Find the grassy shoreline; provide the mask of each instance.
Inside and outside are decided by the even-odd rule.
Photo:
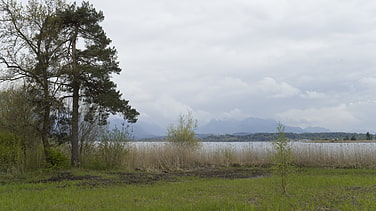
[[[278,178],[271,176],[266,171],[257,176],[251,174],[245,177],[236,178],[216,176],[200,176],[199,171],[194,174],[188,174],[193,171],[168,172],[162,173],[107,171],[83,171],[79,170],[60,172],[52,172],[48,174],[25,175],[17,178],[1,176],[0,181],[0,210],[372,210],[376,209],[376,169],[341,169],[319,168],[302,168],[290,177],[288,182],[289,186],[287,196],[282,196],[279,191]],[[231,174],[238,171],[245,173],[264,168],[224,168],[217,170],[217,176],[221,172]],[[138,183],[128,183],[132,179],[141,178],[145,178],[144,182]],[[149,179],[159,177],[156,175],[165,175],[149,183],[145,181]],[[64,174],[67,179],[55,180],[50,178],[56,178]]]

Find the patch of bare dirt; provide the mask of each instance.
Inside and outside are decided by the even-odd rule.
[[[183,176],[196,176],[202,178],[212,178],[233,179],[238,179],[255,178],[269,175],[270,174],[270,170],[266,169],[258,169],[236,168],[232,168],[216,169],[212,169],[208,168],[210,169],[202,169],[193,171],[177,173],[178,175]]]
[[[111,172],[105,173],[109,176],[85,175],[77,176],[72,174],[72,172],[60,172],[53,176],[47,179],[36,181],[34,182],[39,183],[56,182],[73,181],[80,181],[74,184],[81,187],[85,187],[94,188],[100,186],[104,186],[120,184],[153,184],[160,181],[169,182],[174,182],[183,177],[217,178],[228,179],[238,179],[255,178],[269,175],[270,171],[267,169],[253,169],[239,168],[217,169],[213,169],[209,168],[207,169],[203,169],[191,171],[167,172],[162,173],[140,172]],[[73,185],[68,183],[66,184],[59,184],[58,187],[62,188]]]
[[[346,187],[345,190],[348,191],[354,192],[365,193],[375,193],[376,191],[376,185],[372,185],[372,186],[363,187],[359,186],[354,186]]]
[[[177,177],[175,175],[167,173],[159,173],[139,172],[111,172],[107,174],[117,175],[121,183],[130,184],[151,184],[160,181],[166,181],[170,182],[177,181]]]
[[[52,178],[36,181],[39,183],[55,182],[70,181],[88,180],[94,180],[102,178],[99,176],[90,175],[78,176],[73,175],[72,172],[60,172],[56,175],[51,177]]]

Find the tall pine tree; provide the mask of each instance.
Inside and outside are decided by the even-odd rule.
[[[71,140],[72,150],[71,165],[77,167],[79,164],[79,149],[78,140],[79,122],[81,118],[79,106],[85,106],[90,108],[89,110],[101,116],[102,122],[106,122],[109,114],[121,113],[128,122],[133,123],[137,121],[138,112],[129,105],[129,101],[122,99],[122,94],[116,89],[116,85],[111,79],[111,74],[119,74],[121,70],[117,61],[116,50],[114,47],[110,47],[111,41],[106,35],[100,24],[104,19],[103,12],[97,12],[88,2],[83,2],[81,6],[73,4],[67,9],[61,12],[59,15],[63,22],[64,27],[69,34],[69,46],[68,44],[69,53],[68,58],[70,62],[65,75],[68,82],[65,90],[72,96],[72,129]],[[80,43],[84,43],[84,47],[80,48]]]

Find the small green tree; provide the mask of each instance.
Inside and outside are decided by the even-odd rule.
[[[284,196],[287,192],[287,179],[292,170],[292,160],[293,160],[291,148],[285,136],[284,127],[280,122],[277,128],[278,132],[278,135],[277,139],[273,142],[274,155],[273,153],[273,170],[274,174],[280,177],[280,181],[281,181],[280,185],[282,192]]]
[[[373,135],[371,135],[368,131],[366,134],[366,140],[373,140]]]
[[[191,112],[189,112],[185,115],[181,114],[178,120],[178,124],[176,125],[177,126],[171,125],[167,128],[168,133],[167,137],[167,141],[177,146],[186,148],[190,148],[194,149],[199,147],[199,139],[195,138],[195,134],[194,130],[198,128],[197,120],[193,119]]]

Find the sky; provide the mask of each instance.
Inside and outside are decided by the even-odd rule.
[[[124,97],[141,113],[139,120],[157,124],[163,127],[175,121],[179,115],[190,111],[201,126],[213,119],[243,119],[249,117],[273,119],[290,126],[308,127],[313,126],[325,127],[332,131],[355,132],[376,132],[376,1],[370,0],[257,0],[105,0],[92,0],[91,2],[97,10],[103,11],[105,19],[102,25],[117,50],[122,73],[113,77]]]

